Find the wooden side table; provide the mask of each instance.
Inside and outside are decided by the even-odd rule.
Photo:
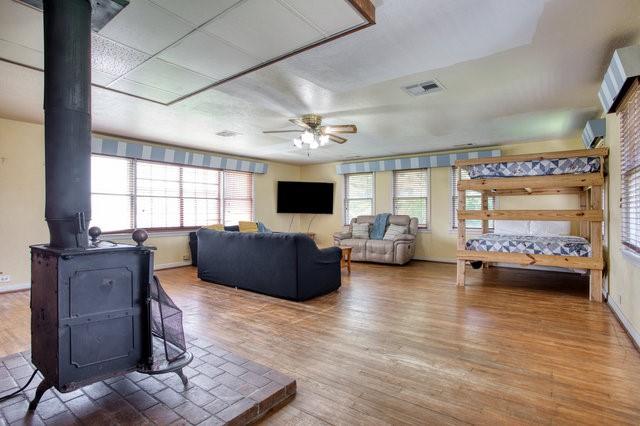
[[[341,252],[342,250],[341,264],[341,268],[344,268],[346,265],[349,275],[351,272],[351,261],[352,247],[344,246],[340,246]]]

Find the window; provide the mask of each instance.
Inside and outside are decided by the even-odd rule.
[[[362,215],[372,215],[374,211],[374,173],[360,173],[356,174],[345,174],[345,200],[344,204],[345,212],[345,223],[349,224],[352,218]]]
[[[174,229],[193,228],[215,223],[235,224],[240,220],[253,220],[253,174],[244,172],[224,171],[159,163],[123,158],[94,155],[92,159],[92,224],[99,225],[104,232],[125,231],[137,228],[154,229]]]
[[[457,210],[458,206],[458,193],[457,189],[458,177],[457,169],[453,166],[450,173],[451,191],[451,204],[450,209],[452,228],[457,230],[458,226]],[[482,204],[482,197],[480,192],[476,191],[466,191],[466,210],[481,210]],[[482,229],[482,220],[466,220],[466,229]],[[489,195],[488,200],[488,209],[492,211],[495,207],[495,197]],[[463,169],[461,172],[462,179],[470,179],[467,171]],[[494,226],[494,221],[488,221],[489,228],[492,229]]]
[[[418,169],[416,170],[401,170],[393,172],[393,212],[397,215],[407,215],[418,218],[418,223],[420,228],[429,228],[429,185],[430,175],[428,169]]]
[[[640,255],[640,88],[636,80],[626,101],[619,112],[620,122],[621,166],[621,199],[620,204],[621,208],[622,228],[621,233],[622,245]]]

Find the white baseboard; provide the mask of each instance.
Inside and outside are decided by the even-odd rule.
[[[440,257],[434,257],[426,256],[422,257],[414,256],[413,259],[425,261],[435,262],[442,263],[456,263],[455,259]]]
[[[158,270],[174,268],[188,266],[192,265],[190,260],[187,261],[173,262],[172,263],[158,264],[154,265],[154,270]]]
[[[19,291],[28,290],[32,287],[30,283],[17,283],[15,284],[1,285],[0,288],[0,293],[5,293]]]
[[[628,334],[632,340],[636,347],[640,349],[640,333],[634,328],[632,324],[624,314],[622,310],[613,299],[611,296],[607,301],[608,306],[609,306]]]

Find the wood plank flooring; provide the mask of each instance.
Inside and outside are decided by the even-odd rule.
[[[159,276],[172,297],[184,311],[185,331],[220,342],[243,356],[285,372],[298,380],[297,398],[264,420],[264,424],[513,424],[640,423],[640,355],[606,305],[587,301],[588,279],[568,274],[493,268],[483,271],[469,271],[466,288],[455,287],[455,265],[420,262],[401,267],[354,263],[351,277],[345,274],[340,291],[306,303],[291,302],[199,281],[194,267],[160,271]],[[28,292],[0,295],[0,355],[27,349],[29,341]]]

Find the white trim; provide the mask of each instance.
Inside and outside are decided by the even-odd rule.
[[[149,238],[166,237],[183,236],[187,237],[190,232],[195,232],[192,230],[175,230],[173,231],[148,231]],[[111,239],[120,241],[124,239],[129,239],[131,244],[136,244],[131,238],[131,233],[117,233],[109,234],[111,233],[106,233],[101,235],[102,240],[107,240]]]
[[[192,265],[191,264],[191,260],[187,261],[183,261],[160,264],[154,266],[154,270],[158,270],[174,268],[188,266]]]
[[[640,347],[640,333],[634,328],[632,324],[624,314],[621,308],[615,302],[611,296],[607,300],[607,304],[614,313],[617,318],[625,330],[636,346],[636,347]]]
[[[640,254],[638,254],[627,248],[623,247],[621,250],[623,257],[628,261],[636,266],[640,267]]]
[[[422,257],[414,256],[413,259],[416,260],[433,262],[444,263],[448,263],[455,264],[457,260],[450,258],[440,257],[436,257],[426,256]]]
[[[3,293],[15,292],[17,291],[30,290],[32,284],[28,283],[15,283],[17,284],[0,285],[0,294]]]

